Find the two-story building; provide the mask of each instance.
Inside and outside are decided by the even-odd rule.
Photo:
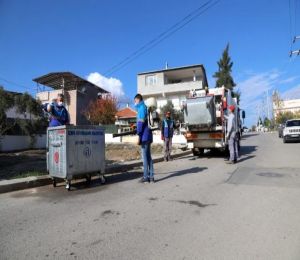
[[[84,113],[91,101],[94,101],[102,95],[109,93],[109,92],[82,78],[70,72],[56,72],[54,73],[50,73],[40,77],[33,79],[38,85],[39,91],[36,96],[43,103],[50,103],[56,98],[58,93],[63,93],[65,97],[65,105],[70,115],[70,123],[75,125],[79,125],[90,124]],[[46,87],[50,87],[52,90],[46,90]]]
[[[208,84],[205,69],[203,65],[193,65],[189,66],[180,67],[172,68],[168,68],[161,70],[152,71],[140,73],[137,76],[137,89],[138,93],[142,94],[145,99],[152,97],[156,97],[158,109],[167,104],[167,100],[171,100],[173,104],[175,109],[179,109],[183,101],[185,101],[191,90],[198,89],[203,89],[208,86]]]

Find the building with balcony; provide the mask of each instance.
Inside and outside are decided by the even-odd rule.
[[[172,68],[168,68],[161,70],[139,73],[137,76],[137,89],[138,93],[142,94],[145,99],[151,97],[155,97],[157,101],[158,108],[160,108],[167,104],[167,100],[171,100],[173,104],[175,109],[179,109],[183,101],[185,101],[191,90],[198,89],[203,89],[208,86],[206,74],[205,69],[203,65],[193,65],[191,66],[180,67]]]
[[[70,124],[79,125],[89,124],[88,118],[84,114],[86,108],[87,108],[91,101],[94,101],[102,95],[104,94],[108,94],[109,92],[82,78],[70,72],[55,72],[33,79],[37,84],[38,92],[36,96],[42,103],[50,103],[56,98],[58,93],[64,94],[65,98],[65,106],[69,112],[70,118]]]

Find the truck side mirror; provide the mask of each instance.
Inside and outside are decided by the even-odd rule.
[[[242,118],[245,119],[246,118],[246,114],[245,111],[242,111]]]

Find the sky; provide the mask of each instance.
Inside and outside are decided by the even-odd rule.
[[[300,32],[300,0],[220,0],[217,4],[162,42],[121,69],[110,74],[105,73],[111,68],[203,4],[209,0],[130,0],[124,1],[117,0],[0,0],[0,84],[9,90],[36,94],[36,86],[32,79],[50,72],[69,71],[101,85],[118,96],[126,96],[131,99],[137,91],[137,74],[141,72],[163,69],[167,61],[170,68],[195,64],[204,64],[210,87],[214,87],[215,81],[212,76],[218,68],[217,63],[227,43],[230,43],[230,54],[233,62],[232,75],[241,93],[241,106],[246,112],[246,125],[255,124],[259,115],[267,115],[267,94],[277,89],[284,98],[300,98],[300,56],[289,57],[290,50],[300,49],[300,40],[291,46],[291,39]]]

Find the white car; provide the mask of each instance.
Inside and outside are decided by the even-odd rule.
[[[283,142],[285,143],[289,141],[300,141],[300,119],[293,119],[287,121],[283,130]]]

